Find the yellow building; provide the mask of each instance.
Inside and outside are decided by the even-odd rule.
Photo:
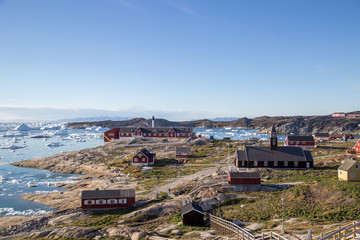
[[[338,169],[338,176],[339,180],[350,181],[360,181],[360,164],[357,160],[346,159]]]

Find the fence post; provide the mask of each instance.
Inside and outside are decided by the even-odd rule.
[[[264,240],[264,233],[262,233],[262,240]]]
[[[356,232],[356,227],[354,225],[353,230],[353,236],[352,234],[353,238],[355,238],[356,235],[355,230]]]
[[[272,240],[272,232],[270,232],[270,240]]]

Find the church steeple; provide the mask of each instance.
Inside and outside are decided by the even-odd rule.
[[[275,128],[275,127],[273,124],[271,131],[269,141],[270,145],[270,149],[273,150],[277,150],[277,134]]]

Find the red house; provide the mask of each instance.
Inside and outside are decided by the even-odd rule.
[[[139,150],[134,156],[132,160],[132,166],[145,166],[154,164],[156,160],[156,154],[150,153],[146,148]]]
[[[82,191],[81,198],[81,208],[90,210],[103,209],[109,209],[134,206],[135,204],[135,189],[120,189],[118,190],[86,190]]]
[[[354,150],[355,148],[356,153],[360,154],[360,138],[353,148]]]
[[[229,172],[228,177],[228,183],[232,185],[238,185],[242,184],[249,185],[261,184],[260,174],[257,172]]]
[[[286,146],[299,146],[314,147],[315,145],[315,141],[313,136],[302,136],[291,135],[287,136],[285,143]]]

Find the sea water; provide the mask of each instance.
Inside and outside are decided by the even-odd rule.
[[[104,144],[101,132],[92,129],[84,130],[77,129],[71,130],[67,129],[64,135],[54,135],[55,131],[34,130],[24,133],[29,135],[44,134],[50,134],[51,138],[31,138],[27,136],[8,137],[0,138],[0,146],[12,144],[16,141],[15,145],[20,146],[26,146],[26,147],[14,150],[4,149],[0,149],[0,217],[9,216],[31,216],[47,214],[57,210],[53,209],[46,205],[22,199],[20,195],[28,193],[43,194],[65,190],[61,188],[54,187],[57,183],[72,182],[81,175],[53,173],[45,170],[15,167],[10,163],[36,158],[54,155],[59,153],[84,149],[99,146]],[[196,135],[200,134],[208,139],[211,135],[216,139],[229,138],[233,140],[256,138],[263,140],[268,140],[269,134],[257,134],[256,130],[242,129],[213,129],[195,128]],[[58,142],[62,146],[51,148],[46,145],[51,142]],[[7,129],[0,129],[0,134],[4,134]]]
[[[93,130],[66,130],[66,134],[60,135],[53,135],[49,138],[31,138],[28,136],[17,136],[16,139],[9,137],[4,137],[0,138],[0,148],[12,144],[19,146],[26,146],[26,147],[14,150],[4,149],[0,149],[0,217],[9,216],[33,216],[46,214],[57,210],[53,209],[46,205],[21,199],[21,195],[27,193],[43,194],[51,192],[64,191],[64,189],[53,187],[59,183],[70,183],[75,181],[75,179],[81,175],[69,174],[64,174],[54,173],[44,170],[16,167],[11,165],[11,163],[30,159],[54,155],[59,153],[84,149],[99,146],[103,144],[102,132],[100,133]],[[32,135],[45,133],[41,130],[34,130],[25,133]],[[58,142],[60,146],[51,148],[46,145],[52,142]],[[53,134],[57,131],[48,131],[47,129],[46,134]],[[0,135],[6,132],[1,130]]]

